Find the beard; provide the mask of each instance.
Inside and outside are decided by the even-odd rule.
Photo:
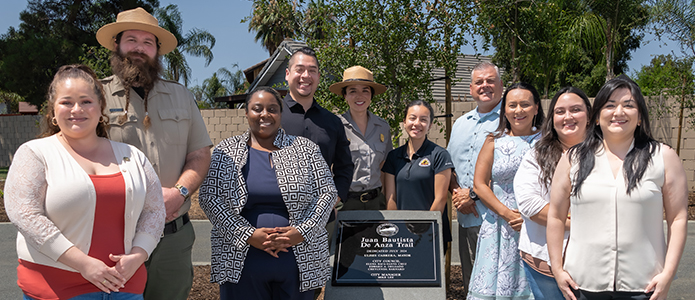
[[[110,61],[111,66],[114,74],[120,78],[125,88],[137,87],[141,87],[147,90],[151,90],[154,85],[159,78],[163,68],[158,55],[153,59],[145,54],[134,52],[123,54],[118,47],[112,54]],[[135,59],[140,57],[140,60]]]

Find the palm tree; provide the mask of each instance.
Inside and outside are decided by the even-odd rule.
[[[673,40],[679,42],[682,52],[689,57],[695,57],[695,2],[687,0],[652,0],[650,8],[653,19],[655,33],[659,36],[667,35]]]
[[[159,21],[161,27],[168,30],[178,39],[178,47],[164,56],[166,70],[164,76],[167,79],[177,81],[182,79],[185,86],[189,84],[192,71],[187,62],[184,54],[205,58],[205,64],[206,68],[210,64],[214,57],[211,49],[214,47],[216,41],[213,35],[203,29],[194,28],[184,35],[182,26],[183,20],[176,4],[171,4],[164,8],[155,10],[155,14]]]
[[[335,24],[336,18],[334,14],[324,0],[310,0],[305,13],[304,20],[303,36],[304,36],[306,40],[323,40],[328,38],[328,31],[327,27]]]
[[[239,94],[245,90],[246,77],[244,75],[243,71],[238,68],[238,64],[233,64],[233,67],[237,69],[234,73],[228,69],[224,67],[220,68],[217,72],[219,75],[219,79],[222,84],[226,90],[227,95],[232,94]]]
[[[634,34],[636,30],[641,30],[646,24],[648,15],[644,0],[596,0],[594,1],[578,1],[579,15],[575,16],[570,31],[573,40],[589,49],[595,49],[599,46],[603,53],[607,70],[606,81],[615,78],[614,72],[616,64],[620,60],[630,58],[624,54],[639,46],[640,37]],[[617,58],[616,54],[623,54]],[[623,47],[629,49],[621,49]]]
[[[296,4],[292,3],[288,0],[254,0],[252,15],[243,19],[242,22],[249,22],[248,28],[249,32],[256,32],[255,41],[257,42],[260,40],[264,48],[272,55],[280,44],[286,38],[294,38],[300,33],[300,26],[298,20],[299,15]]]

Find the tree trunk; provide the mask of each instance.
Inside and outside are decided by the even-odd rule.
[[[606,46],[604,56],[605,56],[607,72],[606,75],[606,82],[614,78],[615,76],[613,69],[613,48],[612,27],[612,23],[607,19],[606,30]]]
[[[519,67],[516,58],[517,43],[518,35],[517,21],[518,5],[516,2],[514,5],[514,31],[512,36],[511,47],[512,54],[511,55],[512,77],[512,83],[519,82]]]

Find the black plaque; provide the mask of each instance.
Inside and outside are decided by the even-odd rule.
[[[381,220],[375,221],[353,220],[339,220],[337,232],[337,248],[333,276],[333,285],[368,286],[441,286],[440,270],[438,223],[434,220]]]

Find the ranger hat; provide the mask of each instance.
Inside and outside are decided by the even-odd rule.
[[[157,37],[159,45],[158,54],[163,55],[168,53],[175,49],[177,45],[177,39],[172,33],[163,28],[158,25],[158,20],[141,7],[129,10],[118,13],[116,22],[105,25],[98,30],[96,37],[100,44],[111,51],[115,51],[115,39],[118,34],[127,30],[139,30],[151,33]]]
[[[383,85],[375,82],[373,79],[373,73],[369,70],[361,66],[354,66],[344,70],[343,81],[331,85],[329,88],[330,91],[342,97],[342,88],[346,87],[350,85],[355,85],[360,84],[369,86],[374,89],[374,95],[380,94],[386,91],[387,88]]]

